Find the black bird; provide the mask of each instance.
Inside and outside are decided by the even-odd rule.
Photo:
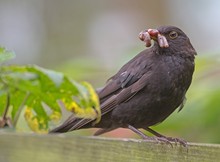
[[[182,108],[185,99],[185,95],[191,83],[194,70],[194,60],[196,52],[186,34],[178,28],[173,26],[162,26],[156,29],[150,29],[146,30],[140,34],[140,39],[146,42],[146,47],[151,45],[151,39],[153,39],[154,43],[151,48],[148,48],[137,55],[120,69],[115,75],[110,78],[104,87],[98,93],[100,100],[102,116],[101,121],[94,125],[92,120],[76,118],[72,116],[65,121],[62,125],[50,131],[50,133],[59,133],[93,127],[100,128],[94,135],[99,135],[121,127],[130,129],[144,138],[150,138],[137,129],[141,128],[146,130],[157,136],[156,139],[168,141],[175,141],[179,142],[185,146],[186,144],[184,141],[176,138],[166,137],[154,131],[150,127],[163,121],[173,112],[179,107],[179,112]]]

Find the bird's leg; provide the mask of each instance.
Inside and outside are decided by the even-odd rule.
[[[134,127],[130,125],[126,126],[129,127],[127,128],[131,130],[140,136],[144,139],[149,140],[154,140],[155,141],[156,140],[157,141],[166,143],[171,145],[171,146],[173,145],[169,142],[171,141],[166,140],[168,139],[157,137],[158,138],[152,137],[150,137],[146,135],[142,132]]]
[[[185,147],[187,147],[187,142],[185,140],[177,138],[169,137],[167,137],[159,133],[148,127],[147,127],[143,129],[145,129],[145,130],[151,133],[159,138],[163,138],[168,140],[168,141],[177,143],[177,142]]]
[[[152,139],[150,137],[146,135],[142,132],[134,127],[130,125],[128,125],[128,129],[132,130],[134,132],[140,136],[144,139]]]

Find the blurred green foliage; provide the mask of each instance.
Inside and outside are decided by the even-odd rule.
[[[18,119],[21,115],[22,110],[25,110],[24,116],[26,120],[28,125],[33,131],[38,132],[47,132],[49,128],[49,122],[55,120],[59,120],[62,116],[61,112],[61,108],[65,108],[70,111],[76,116],[86,118],[100,120],[100,116],[99,99],[91,85],[87,82],[83,82],[80,84],[70,79],[61,73],[46,69],[33,65],[20,66],[6,65],[0,65],[0,127],[11,126],[16,127]],[[0,47],[0,63],[3,63],[14,56],[14,53],[6,50]]]

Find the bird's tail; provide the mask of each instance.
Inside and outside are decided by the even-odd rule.
[[[87,125],[92,125],[90,124],[91,122],[91,120],[87,119],[85,119],[77,118],[72,115],[64,122],[64,123],[57,127],[49,131],[49,133],[62,133],[75,130],[82,128],[90,127]]]
[[[51,133],[62,133],[66,132],[80,129],[85,128],[90,128],[95,127],[97,128],[102,127],[102,123],[99,123],[94,126],[94,120],[90,119],[86,119],[78,118],[73,115],[71,115],[64,123],[50,131],[48,132]],[[102,113],[102,115],[107,113],[109,111],[104,111],[106,106],[107,108],[109,104],[109,103],[112,104],[111,102],[106,102],[108,103],[103,105],[101,104],[110,97],[106,96],[102,96],[100,93],[102,89],[102,88],[99,89],[95,91],[98,93],[100,101]],[[108,131],[106,130],[110,131],[110,129],[105,130],[104,128],[101,132],[101,130],[97,132],[96,131],[96,135],[99,135],[106,132]],[[110,99],[114,99],[115,96],[114,96]]]

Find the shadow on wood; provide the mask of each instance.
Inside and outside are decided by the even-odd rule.
[[[204,144],[189,144],[188,150],[181,146],[173,144],[173,148],[169,145],[154,142],[132,139],[117,139],[97,137],[82,137],[70,135],[42,135],[30,134],[8,133],[0,133],[0,161],[3,162],[63,162],[61,161],[70,162],[118,162],[116,161],[125,162],[143,162],[158,161],[173,161],[177,162],[186,161],[207,161],[214,162],[220,160],[220,145]]]

